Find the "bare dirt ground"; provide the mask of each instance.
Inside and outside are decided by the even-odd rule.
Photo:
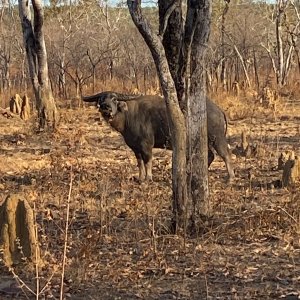
[[[218,157],[210,169],[210,183],[212,216],[201,222],[197,236],[184,238],[170,234],[168,227],[171,214],[171,204],[170,151],[155,150],[154,182],[149,184],[138,184],[131,178],[138,173],[133,153],[126,146],[121,137],[107,126],[93,107],[78,110],[62,109],[62,124],[55,134],[35,133],[31,125],[16,118],[8,119],[0,115],[0,203],[11,193],[21,193],[35,207],[44,264],[39,273],[41,288],[49,282],[39,299],[58,299],[59,295],[68,194],[72,175],[69,231],[66,264],[65,297],[69,299],[288,299],[299,299],[300,291],[300,188],[299,184],[289,189],[278,188],[276,184],[281,178],[281,171],[277,171],[277,159],[281,150],[294,149],[299,155],[300,137],[300,108],[290,105],[275,121],[272,115],[261,118],[252,118],[229,122],[229,141],[233,148],[239,142],[242,130],[250,132],[252,141],[258,143],[262,150],[258,157],[247,158],[237,156],[235,160],[237,180],[231,187],[225,183],[226,171],[223,163]],[[0,299],[24,299],[24,293],[10,284],[13,277],[5,267],[0,266]],[[35,289],[35,272],[17,265],[13,271],[31,288]],[[253,177],[249,181],[249,171]],[[34,297],[27,292],[28,298]]]

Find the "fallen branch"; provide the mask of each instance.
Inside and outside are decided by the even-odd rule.
[[[11,112],[7,109],[0,108],[0,114],[9,119],[10,118],[18,117],[20,116]]]

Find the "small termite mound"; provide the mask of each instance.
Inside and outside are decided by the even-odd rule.
[[[286,187],[295,185],[300,179],[300,162],[299,157],[295,156],[294,152],[292,150],[291,152],[288,159],[285,163],[283,167],[282,184],[283,187]]]
[[[241,134],[241,143],[236,146],[235,149],[233,149],[232,153],[238,156],[249,158],[252,157],[263,157],[265,154],[265,149],[262,144],[256,142],[252,143],[249,142],[250,138],[248,134],[247,136],[247,133],[243,131]]]
[[[267,86],[263,88],[260,94],[260,96],[259,100],[263,107],[268,108],[276,109],[276,104],[278,97],[276,91],[271,89],[269,86]]]
[[[279,157],[278,160],[278,170],[283,170],[285,163],[288,161],[291,154],[290,151],[283,151],[285,152],[281,152]]]
[[[22,99],[19,94],[15,94],[10,100],[10,111],[14,114],[18,115],[21,119],[26,121],[27,120],[29,119],[31,111],[30,110],[30,106],[29,99],[27,95],[24,95]]]
[[[29,119],[30,115],[30,106],[29,99],[27,95],[24,95],[22,101],[21,111],[20,115],[21,119],[23,119],[25,121]]]
[[[240,95],[240,91],[239,84],[237,81],[234,81],[232,85],[232,89],[234,96],[238,96],[237,97]]]
[[[15,94],[10,100],[10,104],[9,102],[10,107],[10,111],[15,114],[20,115],[21,111],[22,104],[22,100],[19,94]]]
[[[13,194],[8,196],[4,202],[0,207],[0,248],[2,248],[2,259],[7,266],[15,265],[25,261],[35,262],[39,262],[39,250],[35,233],[33,211],[28,202],[19,195]]]

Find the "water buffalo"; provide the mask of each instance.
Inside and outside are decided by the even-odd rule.
[[[103,92],[87,97],[83,97],[83,101],[88,102],[96,102],[100,112],[106,121],[116,130],[121,133],[126,143],[133,151],[137,159],[139,170],[139,180],[141,181],[145,179],[152,180],[152,148],[171,148],[171,143],[165,102],[163,98],[159,96],[153,96],[147,95],[143,96],[131,95],[126,95],[113,92]],[[229,181],[234,180],[234,172],[231,161],[231,156],[226,139],[227,123],[224,112],[207,97],[208,138],[209,143],[208,156],[208,165],[211,164],[214,158],[214,154],[211,148],[215,149],[225,162],[229,176]]]

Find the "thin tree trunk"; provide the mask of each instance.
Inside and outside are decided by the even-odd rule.
[[[200,215],[207,215],[209,211],[208,171],[208,163],[207,159],[208,155],[207,126],[206,93],[205,58],[205,54],[210,31],[211,9],[211,0],[200,0],[196,5],[189,4],[188,9],[187,22],[193,21],[194,33],[192,47],[191,58],[189,95],[187,100],[188,112],[187,118],[188,130],[188,148],[189,182],[190,192],[193,204],[193,220],[196,221]],[[193,20],[194,15],[196,19]]]
[[[222,88],[224,92],[226,89],[226,69],[225,50],[225,27],[226,15],[228,11],[229,7],[229,4],[226,0],[225,6],[222,13],[221,30],[221,55],[222,53],[221,60],[221,70],[220,79],[222,84]]]
[[[300,58],[299,49],[297,45],[298,35],[299,37],[300,19],[300,14],[298,9],[300,8],[298,4],[298,6],[293,2],[295,1],[291,1],[291,3],[293,7],[298,20],[293,30],[290,34],[291,39],[295,52],[297,60],[298,70],[299,74],[300,72]]]
[[[253,62],[254,69],[255,83],[256,81],[257,90],[259,93],[260,85],[259,78],[258,69],[257,62],[256,53],[254,49],[253,52],[253,60],[254,64]]]
[[[234,49],[241,63],[243,70],[246,80],[247,84],[247,87],[251,87],[251,84],[247,69],[245,63],[244,59],[240,52],[239,51],[236,45],[234,45]]]
[[[54,129],[59,120],[59,116],[53,96],[49,80],[48,74],[47,55],[44,38],[43,27],[44,19],[43,8],[40,0],[32,0],[32,4],[34,13],[34,25],[32,22],[29,1],[23,0],[19,0],[19,13],[22,27],[28,62],[30,75],[36,101],[36,106],[38,113],[39,125],[41,129],[47,128]]]
[[[276,25],[276,36],[277,56],[277,84],[282,85],[283,73],[284,56],[283,53],[282,33],[282,20],[284,12],[284,0],[278,0],[277,3]]]
[[[298,52],[300,52],[298,48],[296,47],[295,46],[295,51],[297,60],[298,70],[299,75],[300,73],[300,53]]]
[[[59,84],[60,96],[66,98],[67,98],[66,87],[66,81],[65,64],[65,56],[66,58],[65,46],[66,42],[65,35],[63,37],[63,43],[61,57],[60,61],[59,80]]]
[[[283,68],[282,81],[282,85],[285,85],[287,82],[287,80],[291,64],[291,62],[294,50],[293,44],[291,42],[291,44],[288,51]]]
[[[158,0],[159,12],[159,25],[160,23],[159,33],[163,38],[163,45],[165,50],[166,56],[172,77],[175,83],[178,99],[180,103],[182,99],[183,91],[182,93],[183,84],[179,75],[179,68],[180,54],[182,39],[183,25],[182,0]]]
[[[277,79],[277,84],[278,82],[278,73],[275,61],[272,55],[269,45],[268,46],[267,48],[264,44],[261,43],[261,45],[267,52],[271,62],[273,71]]]

